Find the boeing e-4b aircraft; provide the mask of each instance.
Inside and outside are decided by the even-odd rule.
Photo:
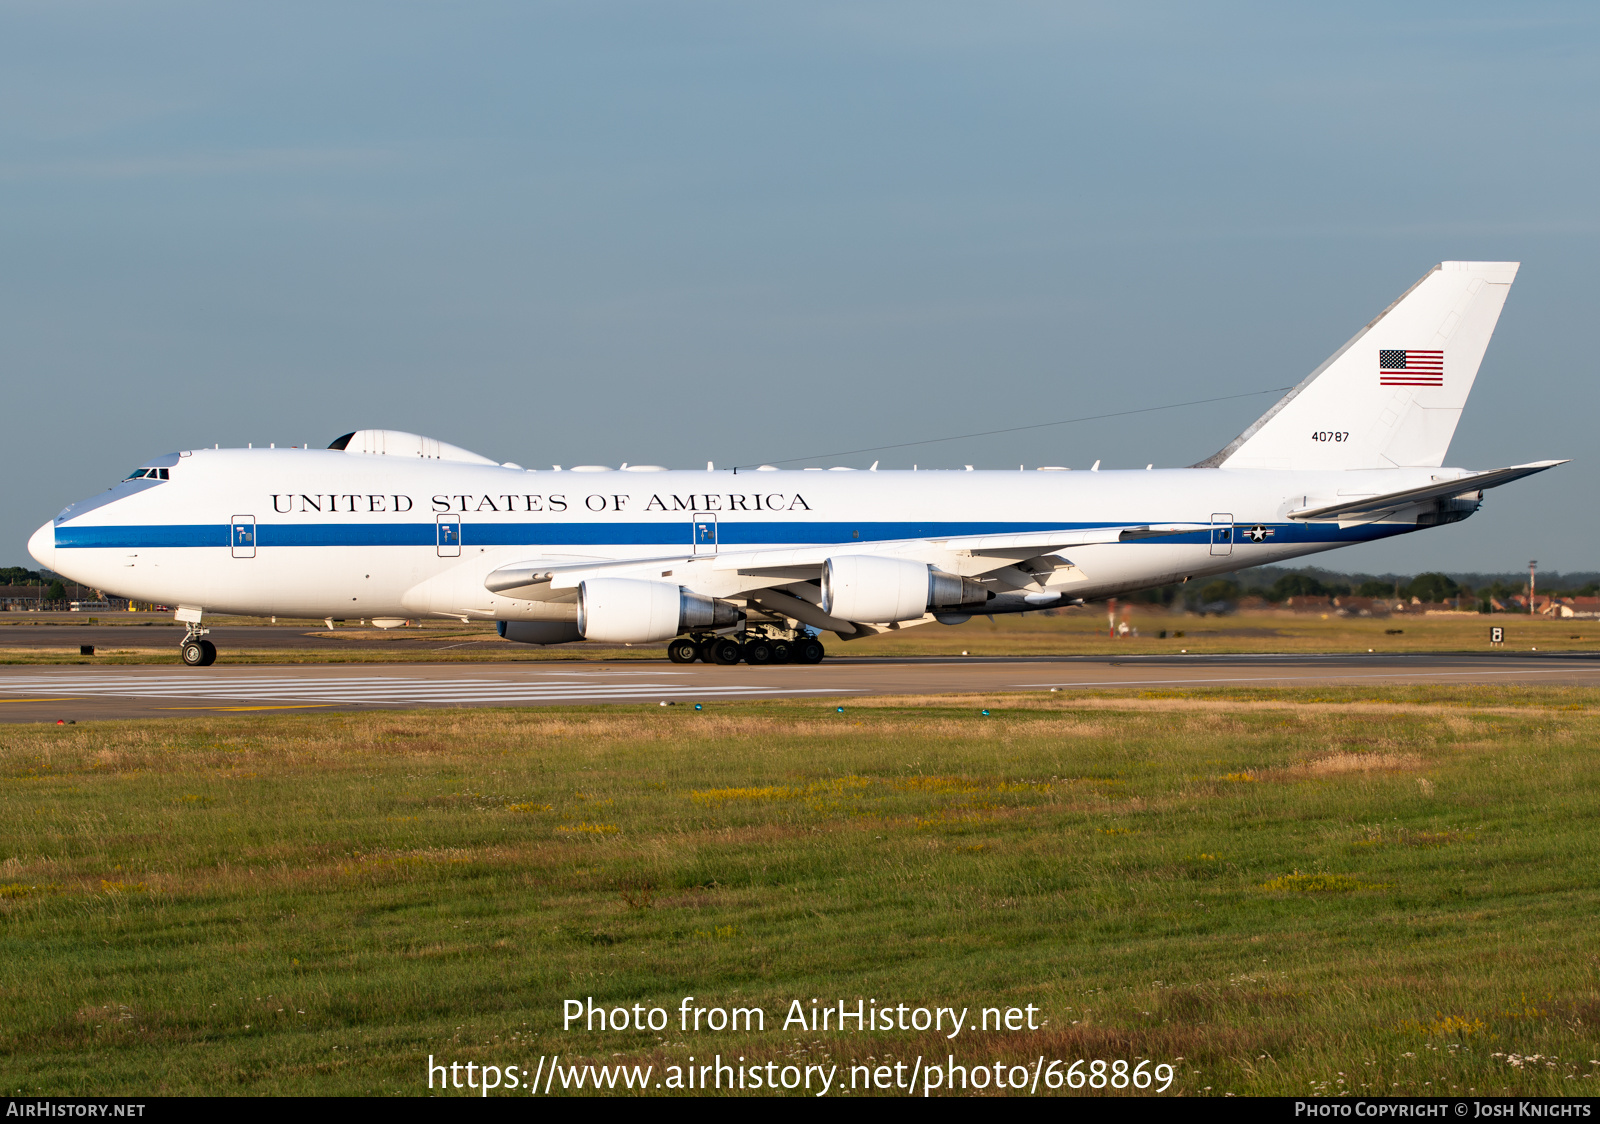
[[[370,619],[383,626],[425,616],[497,622],[505,639],[543,644],[585,639],[622,643],[668,640],[674,661],[820,661],[819,630],[852,639],[930,622],[959,623],[974,613],[1024,612],[1274,562],[1462,520],[1478,508],[1485,490],[1563,463],[1549,460],[1479,472],[1441,466],[1519,263],[1441,262],[1221,451],[1191,468],[1103,471],[671,471],[653,466],[524,470],[427,437],[387,430],[357,430],[324,449],[193,450],[154,458],[100,496],[69,506],[32,536],[28,549],[41,564],[88,586],[178,607],[184,663],[205,666],[217,655],[202,626],[206,612]]]

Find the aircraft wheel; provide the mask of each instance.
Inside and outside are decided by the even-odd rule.
[[[206,652],[200,640],[186,641],[181,647],[180,652],[182,662],[187,666],[193,667],[206,666],[208,662]],[[214,660],[214,648],[212,657]]]
[[[690,638],[679,638],[670,643],[667,650],[669,659],[674,663],[685,664],[694,662],[700,655],[700,646]]]
[[[204,653],[204,655],[201,666],[210,666],[215,662],[217,655],[217,650],[214,644],[207,640],[201,640],[200,645]]]
[[[774,656],[773,645],[767,640],[758,638],[745,645],[744,654],[746,662],[753,666],[760,666],[774,662]]]
[[[810,639],[799,642],[795,648],[795,656],[798,662],[809,664],[819,664],[825,656],[825,648],[818,640]]]
[[[713,642],[709,647],[712,662],[722,665],[735,665],[739,663],[744,653],[740,644],[733,640],[725,638]]]
[[[790,644],[786,641],[779,640],[772,642],[772,662],[782,664],[790,662],[793,654]]]

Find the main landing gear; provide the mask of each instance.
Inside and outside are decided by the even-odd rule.
[[[818,664],[825,656],[825,648],[813,634],[803,631],[790,635],[768,626],[757,625],[747,628],[742,637],[699,634],[674,639],[668,646],[668,657],[673,663],[688,664],[696,660],[728,666],[735,665],[742,661],[754,666],[789,663]]]
[[[189,623],[184,637],[181,643],[180,654],[182,662],[187,666],[194,667],[208,666],[216,662],[217,650],[213,643],[203,638],[210,630],[199,627],[199,623]]]

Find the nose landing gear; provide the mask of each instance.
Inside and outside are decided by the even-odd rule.
[[[210,630],[202,628],[196,621],[187,624],[186,633],[181,643],[180,656],[183,663],[187,666],[194,667],[209,666],[216,661],[217,649],[213,643],[203,638]]]

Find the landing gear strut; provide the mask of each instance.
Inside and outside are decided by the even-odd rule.
[[[696,660],[728,666],[744,661],[753,666],[787,663],[819,664],[826,654],[823,645],[807,630],[792,631],[767,624],[749,625],[741,634],[724,636],[702,634],[675,639],[668,646],[668,657],[674,663],[690,663]]]
[[[182,661],[186,666],[195,667],[208,666],[214,663],[217,655],[217,649],[213,643],[203,638],[211,630],[203,628],[197,623],[187,623],[185,635],[181,643],[180,653]]]

